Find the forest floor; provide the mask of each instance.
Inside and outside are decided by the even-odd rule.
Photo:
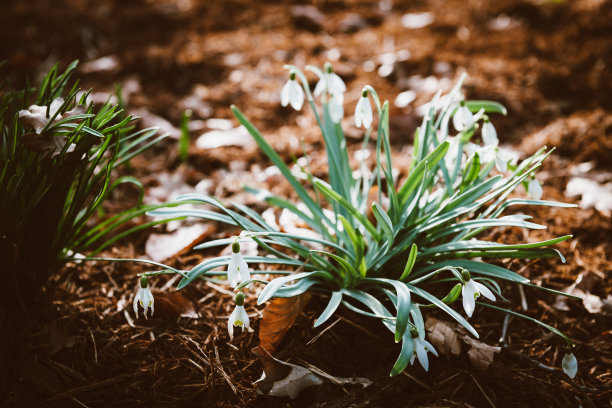
[[[103,102],[119,83],[128,111],[141,117],[142,126],[158,125],[172,136],[122,171],[142,179],[149,202],[168,200],[181,193],[197,191],[264,211],[267,207],[242,190],[243,184],[268,188],[277,194],[292,197],[290,186],[282,181],[251,139],[235,129],[229,106],[238,106],[288,163],[303,154],[302,139],[316,175],[325,176],[326,164],[316,123],[306,108],[299,113],[280,106],[280,88],[288,76],[283,64],[322,66],[328,60],[347,84],[345,125],[351,152],[360,147],[362,133],[352,126],[352,110],[365,83],[391,102],[391,138],[400,176],[406,174],[413,134],[421,119],[416,108],[428,101],[439,87],[447,92],[463,72],[467,73],[464,89],[467,98],[501,101],[508,109],[507,117],[494,117],[501,144],[528,155],[544,145],[557,147],[538,174],[546,199],[580,204],[579,209],[521,208],[549,228],[526,235],[512,228],[496,230],[486,238],[502,242],[542,240],[573,233],[573,238],[557,246],[568,260],[508,261],[503,265],[540,284],[559,290],[571,289],[587,300],[562,302],[553,294],[526,289],[527,314],[559,328],[575,340],[580,371],[572,381],[559,369],[565,349],[548,332],[530,322],[513,319],[501,344],[503,314],[478,309],[471,321],[485,343],[503,347],[486,370],[472,366],[465,347],[460,354],[431,360],[429,373],[416,364],[394,378],[388,375],[400,348],[389,336],[380,334],[380,323],[341,308],[328,324],[316,329],[311,326],[326,303],[317,297],[310,300],[274,356],[297,364],[314,366],[334,376],[368,378],[371,386],[324,384],[302,393],[296,400],[259,395],[253,382],[261,376],[262,366],[250,350],[258,344],[257,330],[264,306],[256,306],[254,289],[246,300],[254,332],[239,334],[230,344],[226,321],[233,308],[232,293],[224,283],[202,281],[176,293],[176,278],[155,278],[156,310],[153,319],[136,319],[130,308],[142,264],[98,262],[65,265],[48,280],[36,302],[31,329],[21,334],[20,346],[0,351],[0,405],[7,407],[240,406],[402,407],[409,406],[448,407],[604,407],[612,402],[612,218],[612,2],[608,0],[543,1],[529,0],[425,0],[414,2],[335,0],[296,5],[291,2],[167,0],[36,0],[2,2],[0,9],[0,54],[15,82],[37,78],[58,60],[63,67],[74,58],[81,61],[78,73],[83,89],[94,88],[94,99]],[[182,248],[162,256],[168,230],[147,231],[125,238],[101,256],[129,258],[157,256],[169,265],[188,268],[217,253],[189,251],[196,242],[234,236],[238,231],[211,224],[193,228]],[[187,109],[192,110],[190,155],[184,164],[179,159],[177,144],[179,116]],[[137,192],[126,188],[118,191],[104,207],[109,216],[136,203]],[[507,296],[520,312],[521,293],[507,288]]]

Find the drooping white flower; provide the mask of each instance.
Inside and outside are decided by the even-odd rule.
[[[153,316],[154,310],[154,299],[150,288],[148,284],[148,280],[146,276],[140,278],[139,289],[137,293],[134,298],[133,304],[133,308],[135,312],[137,319],[138,317],[138,302],[144,310],[144,317],[147,318],[147,312],[150,306],[151,310],[151,316]]]
[[[371,127],[373,119],[373,114],[371,104],[368,95],[368,90],[364,89],[360,98],[357,104],[354,117],[356,127],[360,127],[363,125],[364,128],[368,129]]]
[[[229,318],[228,325],[228,332],[230,336],[230,341],[233,340],[234,327],[241,327],[249,331],[253,331],[250,327],[249,317],[244,308],[244,295],[242,292],[238,292],[235,297],[236,306],[234,310],[231,314]]]
[[[495,165],[498,171],[502,172],[502,173],[507,171],[507,164],[511,159],[508,155],[504,150],[497,147],[495,147],[496,154],[495,157]]]
[[[330,117],[334,123],[341,123],[344,113],[343,106],[343,93],[332,93],[328,105]]]
[[[542,196],[543,192],[542,187],[538,180],[534,178],[529,181],[528,186],[528,193],[532,198],[536,200],[540,200]]]
[[[411,366],[413,364],[416,357],[424,369],[428,372],[429,365],[427,351],[438,357],[438,354],[433,345],[426,340],[422,339],[417,335],[412,337],[414,350],[410,362]]]
[[[565,374],[569,376],[569,377],[573,379],[576,376],[578,367],[578,363],[576,357],[571,353],[566,353],[562,361],[562,368]]]
[[[453,125],[458,132],[461,132],[465,130],[469,129],[474,125],[475,121],[475,117],[463,101],[458,107],[453,117]]]
[[[234,242],[232,245],[232,252],[230,260],[228,267],[227,276],[231,287],[236,287],[240,283],[244,282],[250,279],[250,271],[248,265],[240,253],[240,246],[238,242]]]
[[[281,102],[282,106],[287,106],[289,103],[296,111],[300,111],[303,105],[304,101],[304,92],[302,88],[297,81],[295,72],[291,72],[289,78],[282,88],[281,93]]]
[[[489,119],[485,117],[482,127],[481,135],[484,143],[487,146],[498,146],[499,142],[496,130],[494,126]]]
[[[474,280],[469,277],[469,273],[463,273],[464,283],[462,289],[463,306],[466,313],[470,318],[475,310],[475,300],[481,295],[493,301],[497,300],[496,299],[493,293],[484,285]]]
[[[342,94],[346,91],[346,87],[342,79],[336,74],[333,71],[331,64],[326,64],[324,71],[317,84],[313,92],[315,96],[319,96],[326,92],[330,94]]]

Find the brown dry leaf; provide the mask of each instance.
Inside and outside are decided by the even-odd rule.
[[[300,295],[288,298],[275,298],[268,302],[263,314],[259,329],[259,338],[261,347],[265,349],[269,352],[273,352],[281,342],[287,332],[293,325],[296,319],[310,299],[310,296],[307,292]]]
[[[429,339],[439,352],[445,355],[459,355],[461,351],[461,341],[456,328],[451,327],[448,323],[432,318],[427,318],[426,325],[426,329],[429,334]]]
[[[164,234],[153,233],[149,235],[145,245],[145,252],[150,259],[154,261],[160,262],[176,255],[182,255],[189,251],[192,247],[201,242],[213,233],[215,228],[213,224],[202,224],[201,223],[188,226],[182,226],[172,233]]]
[[[259,359],[264,367],[264,372],[259,380],[255,382],[258,393],[278,397],[287,396],[294,400],[303,389],[322,384],[324,380],[310,370],[301,366],[281,361],[273,357],[266,349],[261,346],[257,346],[251,350]]]
[[[491,346],[479,341],[475,340],[468,336],[462,336],[465,343],[471,346],[470,351],[469,349],[468,354],[471,364],[478,369],[483,371],[487,369],[493,361],[495,355],[501,351],[501,347]]]
[[[501,351],[501,347],[491,346],[471,338],[461,326],[449,323],[432,318],[428,318],[426,322],[426,328],[429,334],[429,338],[432,344],[444,355],[459,355],[461,352],[461,347],[462,343],[469,345],[468,355],[473,366],[480,370],[486,370],[493,361],[494,355]]]
[[[154,291],[153,293],[155,301],[155,317],[159,317],[168,319],[175,320],[179,317],[186,317],[197,318],[198,316],[192,303],[180,293],[176,292],[158,291]]]

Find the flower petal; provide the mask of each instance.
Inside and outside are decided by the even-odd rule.
[[[571,353],[566,353],[562,361],[562,368],[566,375],[567,374],[572,379],[576,376],[577,372],[578,364],[576,357]]]
[[[139,292],[135,295],[133,303],[133,308],[137,319],[138,317],[138,302],[140,299],[140,292]]]
[[[326,87],[326,82],[325,77],[322,77],[318,82],[313,92],[314,96],[319,97],[325,91]]]
[[[304,92],[301,86],[298,84],[296,80],[291,80],[289,96],[289,101],[291,105],[296,111],[300,111],[303,105],[304,101]]]
[[[420,363],[427,372],[428,370],[429,365],[428,362],[427,351],[424,346],[423,341],[418,338],[414,339],[415,348],[418,359]]]
[[[346,87],[343,81],[337,74],[333,73],[329,73],[327,79],[328,83],[329,91],[335,93],[343,93],[346,91]]]
[[[493,293],[484,285],[478,282],[474,282],[475,286],[476,286],[479,293],[486,298],[491,299],[489,300],[495,301],[496,299]]]
[[[542,197],[543,191],[541,186],[537,179],[534,178],[529,181],[528,188],[528,193],[533,199],[538,200]]]
[[[475,308],[475,304],[474,293],[471,286],[468,286],[469,281],[463,285],[462,291],[463,305],[465,311],[469,318],[473,313]]]
[[[240,283],[247,281],[250,279],[250,270],[247,263],[242,256],[239,256],[238,271],[239,279]]]
[[[498,146],[499,142],[496,130],[493,124],[489,121],[485,121],[483,124],[482,131],[481,133],[484,144],[488,146]]]
[[[239,279],[239,272],[238,267],[239,269],[240,253],[232,253],[231,256],[230,261],[228,265],[227,275],[229,283],[232,288],[238,285]]]
[[[427,351],[431,353],[437,357],[438,357],[438,353],[437,352],[431,343],[425,340],[421,340],[425,343],[426,348],[427,346]]]
[[[281,91],[281,104],[282,106],[286,106],[289,104],[290,100],[290,96],[291,80],[288,80],[284,85]]]

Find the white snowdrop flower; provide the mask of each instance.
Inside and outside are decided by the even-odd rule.
[[[482,127],[481,135],[484,143],[487,146],[498,146],[499,142],[496,130],[494,126],[486,116]]]
[[[469,129],[473,126],[475,121],[474,116],[464,102],[461,102],[456,111],[453,117],[453,124],[456,130],[459,132]]]
[[[496,154],[495,155],[495,165],[498,171],[502,172],[502,173],[507,171],[507,164],[511,159],[507,153],[502,149],[496,147],[495,150]]]
[[[576,376],[578,367],[578,363],[576,357],[571,353],[566,353],[562,361],[562,368],[565,374],[569,376],[569,377],[573,379]]]
[[[540,200],[542,196],[543,192],[542,187],[538,180],[534,178],[529,181],[528,186],[528,193],[532,198],[536,200]]]
[[[232,252],[230,260],[228,267],[227,275],[231,288],[236,287],[240,283],[244,282],[250,279],[250,271],[248,265],[240,253],[240,246],[238,242],[234,242],[232,245]]]
[[[417,333],[415,329],[411,329],[413,345],[414,349],[413,354],[411,357],[410,364],[414,364],[415,358],[418,358],[419,363],[421,364],[425,371],[428,371],[429,366],[428,357],[427,353],[429,352],[438,357],[438,354],[433,345],[426,340],[420,338]]]
[[[496,299],[493,293],[484,285],[471,279],[469,272],[463,270],[462,277],[464,281],[462,289],[463,306],[466,313],[470,318],[475,310],[475,300],[481,295],[493,301],[497,300]]]
[[[281,93],[281,105],[286,107],[289,103],[295,111],[300,111],[303,105],[304,101],[304,92],[302,88],[296,79],[296,73],[292,71],[289,76],[289,78],[282,88]]]
[[[343,106],[343,93],[332,93],[328,104],[329,112],[331,119],[334,123],[341,123],[344,113]]]
[[[333,71],[331,64],[327,63],[325,66],[324,71],[317,84],[315,87],[313,94],[317,97],[321,95],[325,92],[332,94],[342,94],[346,91],[346,87],[342,79],[336,74]]]
[[[361,96],[357,104],[354,117],[356,127],[360,127],[363,125],[364,128],[368,129],[371,127],[373,119],[373,114],[371,104],[368,95],[369,94],[368,90],[364,88]]]
[[[137,293],[134,298],[133,305],[134,310],[137,318],[138,318],[138,302],[143,307],[144,311],[144,317],[147,318],[147,312],[150,306],[151,310],[151,316],[153,316],[154,310],[154,299],[150,288],[148,284],[148,280],[146,276],[142,276],[139,285],[139,289]]]
[[[241,327],[249,331],[253,331],[250,327],[249,317],[244,308],[244,295],[241,291],[236,294],[235,298],[236,306],[234,310],[231,314],[229,318],[228,325],[228,332],[230,336],[230,341],[233,340],[234,327]]]

